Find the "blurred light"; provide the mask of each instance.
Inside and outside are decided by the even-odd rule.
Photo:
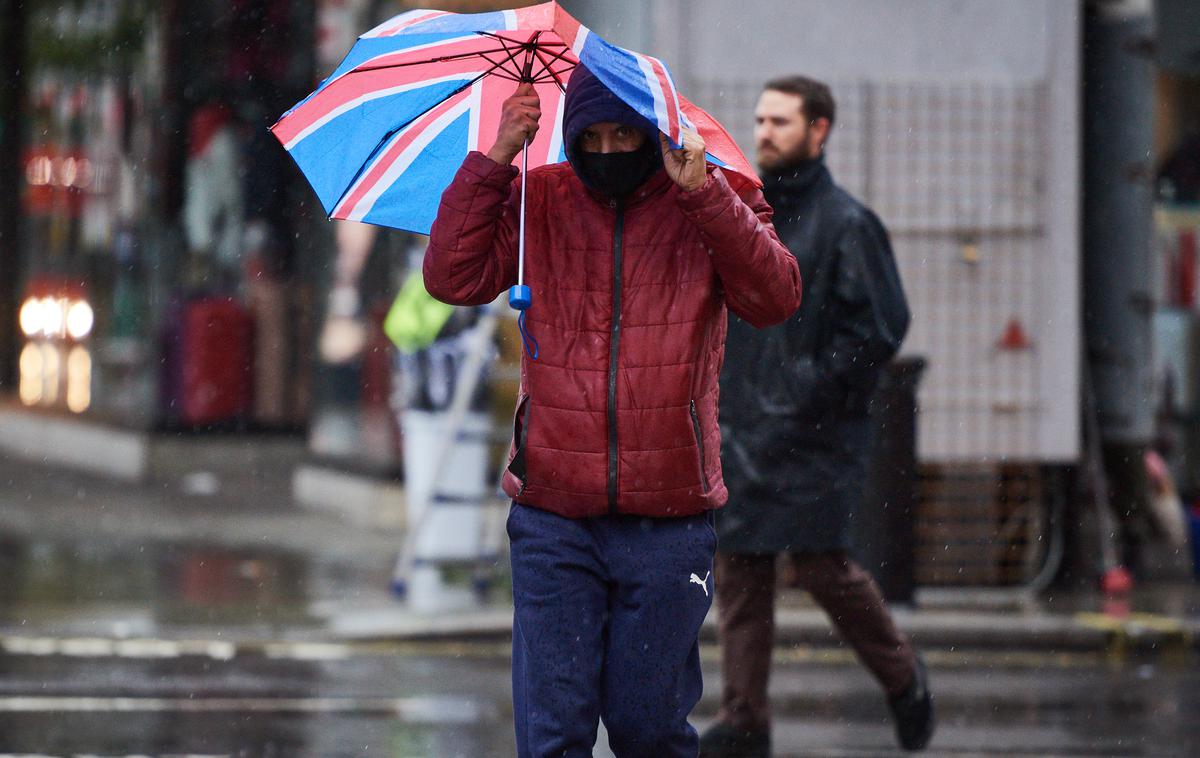
[[[43,367],[42,376],[44,380],[42,401],[46,404],[51,405],[58,401],[58,390],[60,382],[61,364],[58,345],[51,343],[40,343]]]
[[[20,381],[19,386],[19,394],[21,402],[26,405],[34,405],[41,401],[43,390],[43,365],[42,354],[39,346],[32,343],[25,345],[20,355],[19,362]]]
[[[63,336],[66,300],[61,298],[48,298],[43,299],[41,308],[42,318],[42,334],[47,337]]]
[[[79,158],[76,162],[76,178],[72,185],[79,189],[86,189],[93,183],[94,175],[93,165],[89,159],[85,158]]]
[[[42,186],[50,184],[53,178],[53,165],[49,157],[45,156],[38,156],[29,160],[26,169],[26,179],[29,184],[35,186]]]
[[[75,157],[68,157],[61,163],[61,171],[60,184],[63,186],[71,186],[75,184],[78,175],[77,170],[77,163]]]
[[[39,298],[28,298],[22,305],[19,318],[21,328],[26,337],[31,338],[40,333],[42,328],[42,304]]]
[[[85,412],[90,405],[91,374],[92,364],[88,348],[78,345],[70,350],[67,362],[67,406],[72,412],[79,413]]]
[[[67,334],[74,339],[81,340],[90,335],[94,322],[94,314],[92,308],[85,300],[73,301],[68,309],[66,319]]]

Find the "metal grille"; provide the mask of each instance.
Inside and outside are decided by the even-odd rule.
[[[1037,573],[1048,545],[1044,485],[1040,471],[1036,466],[1006,465],[968,465],[964,466],[923,466],[920,475],[916,555],[917,583],[924,586],[1012,586],[1026,583]]]
[[[903,352],[926,357],[929,367],[920,387],[919,456],[925,462],[961,462],[984,459],[1037,460],[1053,454],[1042,447],[1045,427],[1065,424],[1073,406],[1046,402],[1039,383],[1044,361],[1074,361],[1074,347],[1039,344],[1038,326],[1054,318],[1057,301],[1052,282],[1040,275],[1047,250],[1045,179],[1047,88],[1043,83],[965,82],[835,82],[830,83],[839,107],[827,159],[838,183],[873,207],[889,229],[913,311],[913,322]],[[753,115],[759,84],[699,83],[696,100],[721,120],[748,151],[752,148]]]
[[[1075,359],[1075,347],[1040,344],[1036,326],[1056,317],[1055,285],[1042,273],[1049,244],[1045,195],[1047,87],[1040,83],[830,82],[838,105],[838,122],[828,147],[827,160],[837,182],[875,209],[889,229],[912,308],[913,322],[903,352],[926,357],[928,367],[919,389],[918,454],[923,464],[917,524],[917,580],[924,586],[1004,586],[1024,583],[1036,574],[1046,546],[1046,507],[1040,470],[1034,466],[994,465],[979,461],[1039,460],[1044,430],[1076,412],[1072,398],[1049,404],[1039,382],[1045,360],[1056,366]],[[753,147],[753,111],[760,85],[712,83],[697,88],[697,101],[721,120],[748,151]],[[1002,348],[1010,324],[1029,339],[1027,347],[1012,339]]]

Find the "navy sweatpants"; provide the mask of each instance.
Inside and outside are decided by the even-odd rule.
[[[620,516],[572,520],[536,508],[513,504],[508,520],[515,606],[512,667],[514,719],[519,758],[590,758],[599,719],[603,720],[617,758],[696,758],[699,738],[686,719],[703,691],[697,634],[712,601],[712,568],[716,539],[711,512],[691,517],[658,519]]]

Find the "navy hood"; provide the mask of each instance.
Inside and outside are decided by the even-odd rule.
[[[656,164],[661,166],[662,160],[658,144],[658,129],[617,96],[583,64],[577,64],[566,86],[562,130],[566,156],[577,176],[584,177],[578,157],[577,141],[584,130],[596,123],[607,122],[617,123],[640,129],[645,135]]]

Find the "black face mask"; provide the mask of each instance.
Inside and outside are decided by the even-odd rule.
[[[650,142],[648,138],[639,149],[629,152],[605,153],[592,153],[580,151],[576,156],[581,179],[591,188],[615,198],[624,198],[635,190],[653,175],[661,164],[654,159],[655,155],[650,149]]]

